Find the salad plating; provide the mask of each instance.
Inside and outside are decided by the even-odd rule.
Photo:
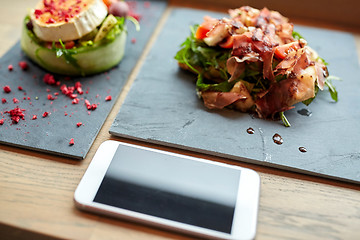
[[[266,8],[260,10],[247,6],[229,10],[230,18],[216,19],[205,15],[203,24],[191,26],[191,34],[182,45],[175,57],[181,68],[188,70],[198,75],[196,87],[198,93],[207,108],[214,109],[232,108],[244,112],[255,113],[259,118],[268,119],[281,119],[286,126],[291,126],[283,113],[288,110],[294,108],[294,104],[301,102],[309,106],[319,91],[327,87],[333,100],[337,101],[337,92],[331,81],[328,73],[327,64],[313,49],[308,46],[306,40],[298,33],[293,30],[293,24],[286,18],[276,11],[271,11]]]

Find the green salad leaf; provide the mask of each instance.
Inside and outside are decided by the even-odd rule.
[[[338,93],[335,87],[332,83],[332,79],[333,79],[330,75],[325,81],[325,85],[327,86],[330,93],[331,98],[336,102],[338,101]],[[339,78],[334,78],[337,79]]]
[[[214,84],[205,83],[204,81],[203,74],[198,74],[196,85],[197,90],[202,91],[210,91],[225,92],[229,92],[233,87],[236,82],[237,81],[233,81],[231,82],[225,81],[220,83]]]
[[[197,29],[198,25],[193,25],[195,26],[190,27],[191,33],[190,35],[181,45],[182,48],[176,54],[175,58],[178,62],[186,64],[188,67],[196,73],[200,73],[199,72],[196,67],[198,67],[205,72],[210,71],[211,68],[218,70],[223,81],[228,80],[229,76],[226,69],[226,63],[227,59],[231,56],[231,50],[219,48],[220,47],[211,47],[207,46],[204,42],[195,38],[195,29]]]
[[[296,40],[304,39],[304,38],[299,32],[295,31],[292,32],[292,37]]]

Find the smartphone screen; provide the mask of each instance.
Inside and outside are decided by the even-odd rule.
[[[238,192],[240,175],[241,171],[234,169],[192,160],[171,155],[162,154],[155,151],[140,152],[135,148],[122,148],[119,145],[93,201],[100,203],[162,218],[230,234],[232,230],[232,225]]]

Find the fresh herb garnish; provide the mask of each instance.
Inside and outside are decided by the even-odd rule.
[[[287,118],[286,117],[283,111],[279,113],[280,115],[280,117],[286,128],[287,127],[291,127],[291,125]]]
[[[304,39],[304,38],[299,32],[293,31],[292,33],[292,37],[296,40]]]
[[[56,54],[56,57],[59,58],[63,56],[65,60],[68,64],[71,64],[76,67],[79,67],[78,63],[77,65],[77,60],[72,56],[75,54],[77,54],[77,50],[76,48],[72,49],[66,49],[66,47],[64,43],[63,43],[61,39],[59,39],[59,42],[61,46],[61,48],[56,47],[55,42],[53,42],[52,46],[52,50],[54,50]]]
[[[332,99],[336,102],[338,101],[338,94],[336,89],[332,83],[332,79],[335,79],[329,76],[325,81],[325,85],[327,86],[330,93]]]

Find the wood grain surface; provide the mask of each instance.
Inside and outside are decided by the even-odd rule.
[[[145,51],[137,66],[130,76],[128,82],[90,150],[86,158],[82,161],[76,161],[64,158],[1,145],[0,150],[0,239],[147,239],[153,240],[168,239],[191,239],[190,237],[129,222],[116,220],[82,212],[76,209],[73,202],[73,193],[99,145],[104,141],[113,138],[107,133],[135,77],[148,50]],[[215,157],[188,152],[147,144],[147,146],[168,150],[251,168],[259,172],[261,179],[261,192],[257,239],[360,239],[360,186],[346,183],[241,163]],[[0,10],[0,55],[4,54],[20,37],[20,25],[26,10],[36,4],[37,0],[20,0],[16,1],[3,1]],[[166,18],[167,11],[150,41],[146,49],[150,48]],[[137,142],[118,138],[114,138],[121,141],[142,144]],[[357,41],[359,47],[359,37]]]

